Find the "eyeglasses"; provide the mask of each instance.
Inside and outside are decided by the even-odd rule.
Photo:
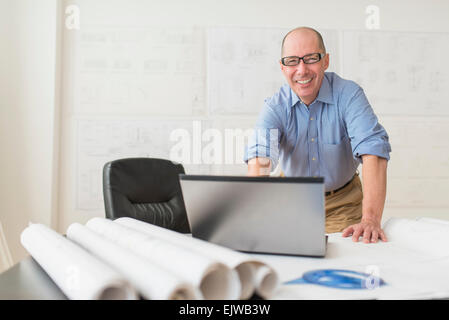
[[[295,66],[299,64],[301,59],[306,64],[312,64],[316,63],[320,61],[324,55],[325,54],[319,53],[311,53],[313,54],[308,54],[302,57],[294,56],[290,56],[281,58],[281,63],[285,66]]]

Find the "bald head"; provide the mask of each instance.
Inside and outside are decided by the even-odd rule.
[[[306,36],[312,34],[316,39],[317,40],[319,49],[322,50],[322,53],[326,53],[326,51],[323,39],[320,33],[314,29],[309,27],[298,27],[288,32],[284,37],[282,41],[281,52],[281,57],[285,56],[284,55],[284,44],[288,37],[293,34],[297,35],[300,34]]]
[[[315,100],[319,92],[325,73],[329,65],[329,54],[326,53],[323,41],[321,35],[314,29],[306,27],[301,27],[290,31],[284,38],[282,45],[281,58],[288,56],[293,57],[303,57],[315,53],[322,53],[321,58],[309,63],[299,60],[298,64],[288,65],[284,65],[282,58],[279,62],[281,69],[290,87],[307,106]]]

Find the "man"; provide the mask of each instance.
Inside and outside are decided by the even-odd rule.
[[[386,131],[379,123],[361,87],[352,81],[346,80],[331,72],[325,72],[329,65],[329,56],[326,52],[321,35],[313,28],[301,27],[292,30],[284,37],[280,62],[281,68],[287,82],[273,97],[265,100],[265,104],[256,125],[256,134],[250,142],[245,159],[248,164],[248,176],[269,175],[272,168],[276,167],[279,160],[285,176],[321,176],[325,177],[326,233],[341,232],[344,237],[352,236],[352,241],[358,241],[361,236],[366,243],[388,240],[380,226],[386,195],[386,177],[387,163],[391,149]],[[356,168],[362,162],[363,190]]]

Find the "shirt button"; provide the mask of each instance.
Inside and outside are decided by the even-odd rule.
[[[309,119],[313,121],[315,119],[312,117]]]
[[[315,161],[316,159],[317,158],[313,157],[312,160]]]
[[[312,138],[311,141],[314,142],[315,140],[316,139]]]

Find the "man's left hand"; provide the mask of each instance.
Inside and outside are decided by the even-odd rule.
[[[380,223],[373,221],[364,221],[363,218],[360,223],[352,225],[344,229],[342,235],[343,237],[347,237],[351,235],[354,242],[358,242],[361,235],[363,238],[363,243],[376,243],[380,239],[385,242],[387,241],[387,237],[381,228]]]

